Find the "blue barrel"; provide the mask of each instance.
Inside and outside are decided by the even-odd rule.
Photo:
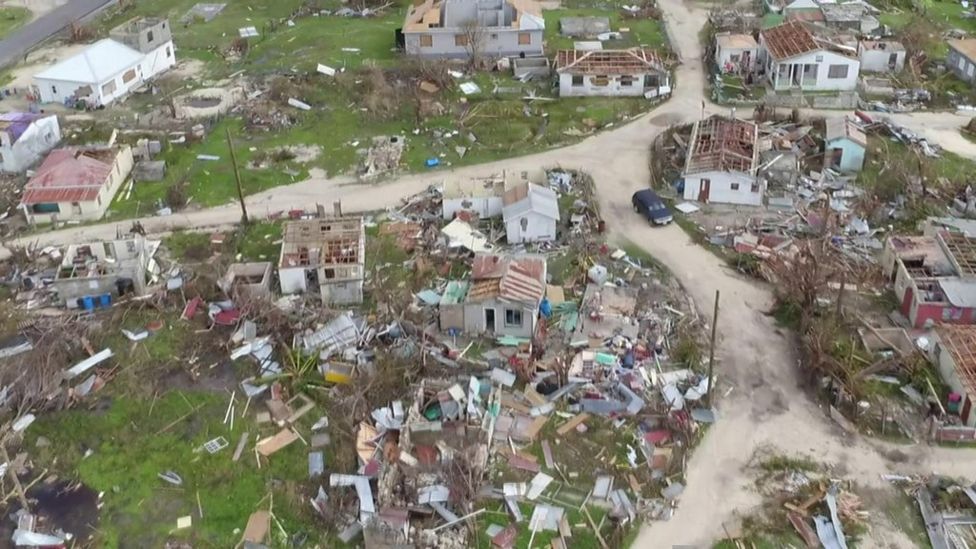
[[[107,293],[101,295],[99,300],[100,302],[100,307],[104,308],[108,308],[111,304],[111,295]]]
[[[90,311],[94,309],[94,300],[92,296],[83,296],[82,299],[82,308],[87,311]]]

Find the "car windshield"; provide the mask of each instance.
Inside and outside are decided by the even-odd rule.
[[[666,209],[665,205],[661,202],[653,202],[649,205],[649,209],[652,211],[659,211],[666,210]]]

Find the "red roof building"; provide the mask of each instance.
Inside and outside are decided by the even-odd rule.
[[[131,171],[134,163],[131,150],[128,146],[101,148],[70,148],[56,149],[50,153],[27,184],[21,202],[21,207],[30,222],[35,223],[72,220],[97,220],[103,216],[119,188]]]

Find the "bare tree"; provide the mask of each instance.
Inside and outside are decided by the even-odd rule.
[[[461,23],[461,33],[459,36],[469,56],[469,63],[472,68],[480,66],[484,53],[484,49],[486,37],[485,30],[476,19],[471,19]]]

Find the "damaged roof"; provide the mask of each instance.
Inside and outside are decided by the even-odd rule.
[[[503,196],[503,217],[506,221],[522,217],[529,213],[533,212],[553,220],[560,221],[557,195],[552,189],[529,182],[524,182],[514,186],[505,192]]]
[[[761,31],[761,36],[766,47],[773,59],[778,60],[788,59],[800,55],[822,49],[811,33],[802,23],[792,21]]]
[[[472,270],[472,283],[466,302],[476,302],[497,297],[505,300],[529,303],[538,303],[545,293],[546,263],[543,257],[531,255],[511,256],[502,256],[491,254],[477,254],[474,259]]]
[[[9,135],[11,144],[15,143],[35,121],[52,116],[57,116],[53,114],[32,113],[18,112],[9,112],[0,114],[0,131],[5,132]]]
[[[970,60],[976,60],[976,38],[967,38],[965,39],[956,39],[947,41],[948,46]]]
[[[64,202],[78,202],[95,200],[102,188],[106,183],[114,165],[114,159],[118,154],[118,148],[104,149],[65,148],[54,150],[48,155],[35,174],[26,185],[21,203],[27,205]],[[104,161],[110,154],[113,162]]]
[[[850,118],[846,117],[832,117],[825,120],[826,127],[825,136],[826,141],[830,142],[839,139],[847,139],[863,147],[867,147],[867,138],[863,130],[855,123]]]
[[[942,347],[950,354],[957,377],[969,395],[976,395],[976,326],[961,326],[944,325],[934,328]]]
[[[717,115],[696,123],[693,128],[685,166],[684,175],[716,171],[725,172],[742,172],[754,175],[758,156],[757,140],[758,127],[753,123],[737,119],[728,119]]]
[[[585,51],[581,50],[557,50],[555,66],[557,72],[572,74],[595,75],[607,75],[636,74],[651,71],[663,72],[665,68],[662,61],[655,51],[644,48],[632,48],[628,49]]]

